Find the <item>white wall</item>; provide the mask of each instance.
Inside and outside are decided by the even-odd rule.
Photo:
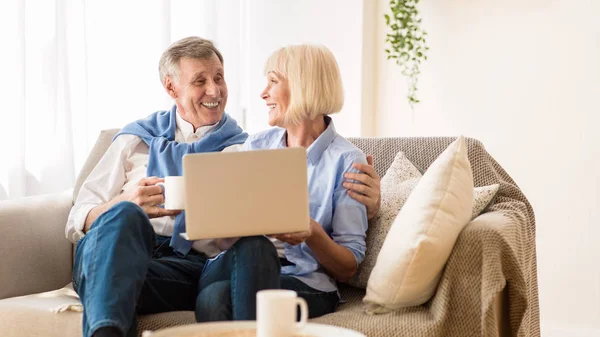
[[[305,0],[301,1],[289,0],[252,0],[247,8],[249,20],[246,27],[248,39],[246,52],[248,56],[247,65],[247,85],[242,85],[242,90],[246,90],[245,94],[247,110],[246,129],[250,132],[261,131],[268,127],[267,120],[268,113],[265,102],[259,97],[267,82],[263,74],[264,64],[270,54],[279,48],[289,44],[306,43],[317,43],[326,45],[336,57],[342,74],[345,93],[345,104],[342,112],[334,116],[337,131],[346,136],[357,135],[361,133],[362,78],[363,0]]]
[[[396,65],[384,59],[384,23],[381,18],[389,0],[377,0],[377,72],[375,131],[379,136],[398,135],[465,135],[481,139],[488,150],[517,182],[533,204],[537,221],[537,244],[542,330],[544,336],[600,336],[600,178],[600,102],[600,1],[583,0],[425,1],[420,3],[431,49],[419,83],[421,104],[412,113],[404,99],[406,88]]]

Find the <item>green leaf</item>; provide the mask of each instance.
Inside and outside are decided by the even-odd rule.
[[[389,0],[391,14],[384,14],[385,21],[388,28],[386,34],[386,46],[385,50],[388,60],[395,59],[395,63],[400,67],[400,73],[405,76],[409,84],[407,94],[407,98],[411,106],[419,102],[416,96],[418,77],[420,73],[420,66],[428,57],[424,54],[429,48],[425,37],[428,35],[422,28],[422,18],[417,7],[421,0]]]

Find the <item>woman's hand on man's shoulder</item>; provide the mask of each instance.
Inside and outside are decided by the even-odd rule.
[[[373,167],[373,159],[372,155],[367,155],[367,164],[357,162],[353,164],[353,168],[359,171],[361,173],[344,173],[345,183],[344,181],[343,186],[348,189],[349,196],[365,205],[367,209],[367,215],[369,220],[375,216],[379,210],[381,201],[380,183],[381,179]]]

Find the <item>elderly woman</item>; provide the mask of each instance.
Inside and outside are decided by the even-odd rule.
[[[325,46],[307,45],[295,45],[277,50],[266,62],[265,70],[267,85],[261,95],[268,108],[270,129],[252,136],[243,144],[246,150],[304,147],[307,151],[308,178],[311,222],[308,231],[272,236],[281,264],[281,272],[274,284],[280,282],[280,288],[294,290],[307,301],[310,317],[317,317],[334,311],[339,301],[339,295],[336,283],[346,281],[355,273],[365,254],[365,234],[368,226],[366,206],[350,196],[347,188],[358,172],[352,165],[357,162],[366,163],[366,155],[336,132],[333,121],[328,115],[340,111],[344,100],[342,83],[337,63],[332,53]],[[197,321],[208,321],[236,319],[235,311],[250,311],[256,302],[240,303],[232,302],[232,288],[231,279],[209,279],[203,277],[199,284],[203,290],[198,297],[196,311]]]

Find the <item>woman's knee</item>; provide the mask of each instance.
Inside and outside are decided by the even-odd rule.
[[[234,246],[240,254],[242,254],[246,257],[254,258],[260,261],[264,261],[268,260],[279,261],[276,249],[274,245],[267,237],[263,236],[252,236],[242,238],[235,243]]]
[[[197,322],[204,322],[219,321],[232,320],[233,315],[232,312],[231,287],[230,281],[218,281],[207,286],[199,292],[196,302],[195,317]]]
[[[339,298],[336,292],[323,292],[312,288],[293,276],[287,275],[281,275],[280,279],[281,283],[281,288],[294,291],[307,302],[309,310],[309,318],[315,318],[334,312],[339,302]],[[300,311],[298,311],[298,320],[300,317]]]

